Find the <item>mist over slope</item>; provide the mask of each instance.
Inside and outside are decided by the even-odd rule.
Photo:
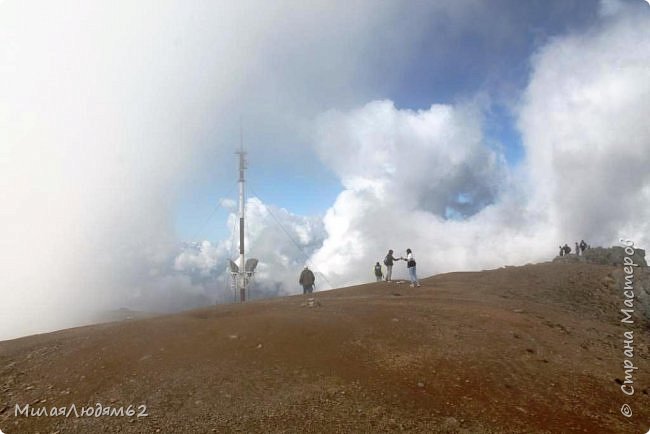
[[[239,142],[240,115],[256,130],[247,137],[252,171],[274,173],[264,179],[284,194],[269,198],[249,194],[249,253],[261,259],[256,291],[261,296],[297,293],[296,277],[306,262],[320,271],[319,289],[366,282],[372,265],[389,250],[414,249],[421,275],[532,262],[555,255],[557,243],[587,240],[593,245],[613,245],[623,238],[648,247],[650,196],[648,166],[650,155],[648,64],[649,14],[644,2],[608,0],[598,3],[546,2],[544,7],[521,8],[520,3],[504,1],[503,9],[462,0],[410,5],[364,1],[346,6],[346,14],[330,2],[252,2],[242,6],[216,2],[142,2],[99,6],[94,2],[45,3],[35,8],[23,2],[7,1],[0,3],[0,236],[0,339],[78,324],[92,312],[123,307],[154,311],[173,311],[230,299],[223,272],[234,243],[229,241],[234,215],[210,223],[224,228],[225,237],[188,239],[178,235],[176,218],[182,201],[218,203],[222,198],[187,189],[187,184],[218,185],[234,183],[233,149]],[[316,215],[280,207],[273,201],[294,196],[320,210]],[[473,72],[469,78],[436,76],[423,61]],[[473,60],[471,65],[458,63],[452,52],[469,36],[476,45],[459,57]],[[322,200],[317,190],[321,179],[329,179],[333,202]],[[496,137],[490,132],[512,123],[511,137]],[[520,54],[504,63],[498,54],[507,48]],[[401,91],[417,81],[423,86],[407,98]],[[542,12],[547,22],[530,21]],[[228,214],[232,198],[221,203]],[[510,82],[511,71],[524,71]],[[285,174],[303,173],[307,180]]]

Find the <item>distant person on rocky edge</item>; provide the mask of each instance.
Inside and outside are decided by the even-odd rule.
[[[560,245],[559,248],[559,256],[564,256],[564,247]]]
[[[580,247],[582,253],[584,254],[585,249],[586,251],[587,245],[584,240],[581,240],[579,247]]]
[[[383,277],[383,275],[382,268],[379,262],[376,262],[375,266],[374,267],[374,272],[376,279],[377,283],[378,282],[382,281]]]
[[[563,246],[564,250],[564,254],[566,255],[569,255],[571,253],[571,249],[568,245],[568,244],[565,243],[564,248]]]
[[[303,288],[303,294],[309,294],[313,292],[314,288],[315,281],[315,277],[312,271],[306,265],[300,275],[299,282]]]
[[[412,253],[411,249],[407,249],[406,252],[407,255],[406,258],[402,258],[407,262],[407,267],[409,274],[410,280],[411,282],[410,287],[416,287],[414,286],[421,287],[417,278],[416,271],[416,262]]]
[[[578,242],[575,242],[575,252],[576,256],[580,256],[580,250]]]
[[[399,258],[395,258],[393,255],[393,251],[394,250],[390,249],[384,260],[384,264],[386,267],[386,276],[385,278],[387,282],[390,282],[392,278],[392,270],[394,262],[395,261],[399,260]]]

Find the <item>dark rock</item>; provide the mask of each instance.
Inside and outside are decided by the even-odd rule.
[[[614,246],[609,248],[597,247],[585,250],[581,255],[571,254],[562,256],[558,256],[554,258],[553,262],[558,263],[589,263],[594,264],[620,266],[624,265],[624,259],[627,255],[624,247],[618,246]],[[647,267],[647,263],[645,259],[645,250],[636,248],[631,258],[634,264],[643,267]]]
[[[614,246],[609,248],[604,248],[598,247],[589,249],[584,252],[583,256],[588,263],[607,265],[613,265],[617,266],[624,265],[624,258],[628,256],[623,247],[619,246]],[[647,267],[647,263],[645,259],[645,249],[634,249],[634,255],[631,256],[633,263],[640,266]]]

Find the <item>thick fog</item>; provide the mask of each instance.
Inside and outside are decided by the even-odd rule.
[[[408,247],[415,251],[420,276],[451,270],[487,268],[550,259],[561,242],[585,241],[606,246],[625,236],[646,247],[650,239],[650,127],[650,21],[647,10],[614,1],[602,1],[597,24],[545,40],[529,58],[526,84],[518,91],[507,91],[525,152],[524,161],[509,165],[503,148],[485,135],[490,95],[482,91],[449,101],[430,101],[430,107],[418,111],[400,107],[387,96],[394,92],[431,22],[446,23],[445,38],[458,41],[479,15],[486,17],[473,31],[504,41],[515,31],[479,2],[451,2],[417,6],[392,2],[354,2],[342,9],[333,2],[38,2],[0,1],[0,298],[0,340],[92,321],[93,312],[122,307],[154,311],[172,311],[232,300],[224,267],[236,248],[235,240],[181,240],[174,230],[174,217],[186,180],[205,170],[230,173],[241,114],[268,133],[274,142],[250,143],[249,152],[272,152],[279,159],[295,159],[333,171],[343,189],[323,215],[300,215],[249,195],[247,245],[261,261],[252,297],[298,293],[297,275],[306,263],[316,269],[318,290],[370,280],[371,267],[392,247],[399,256]],[[237,232],[234,202],[224,199],[221,205],[232,212],[228,221],[214,222]],[[432,49],[433,61],[445,61],[444,41]]]

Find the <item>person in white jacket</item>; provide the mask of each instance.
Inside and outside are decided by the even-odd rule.
[[[409,274],[410,280],[411,282],[410,287],[416,287],[414,286],[421,287],[417,278],[416,271],[416,262],[412,252],[410,248],[406,250],[407,255],[405,259],[404,259],[407,263],[407,267]]]

